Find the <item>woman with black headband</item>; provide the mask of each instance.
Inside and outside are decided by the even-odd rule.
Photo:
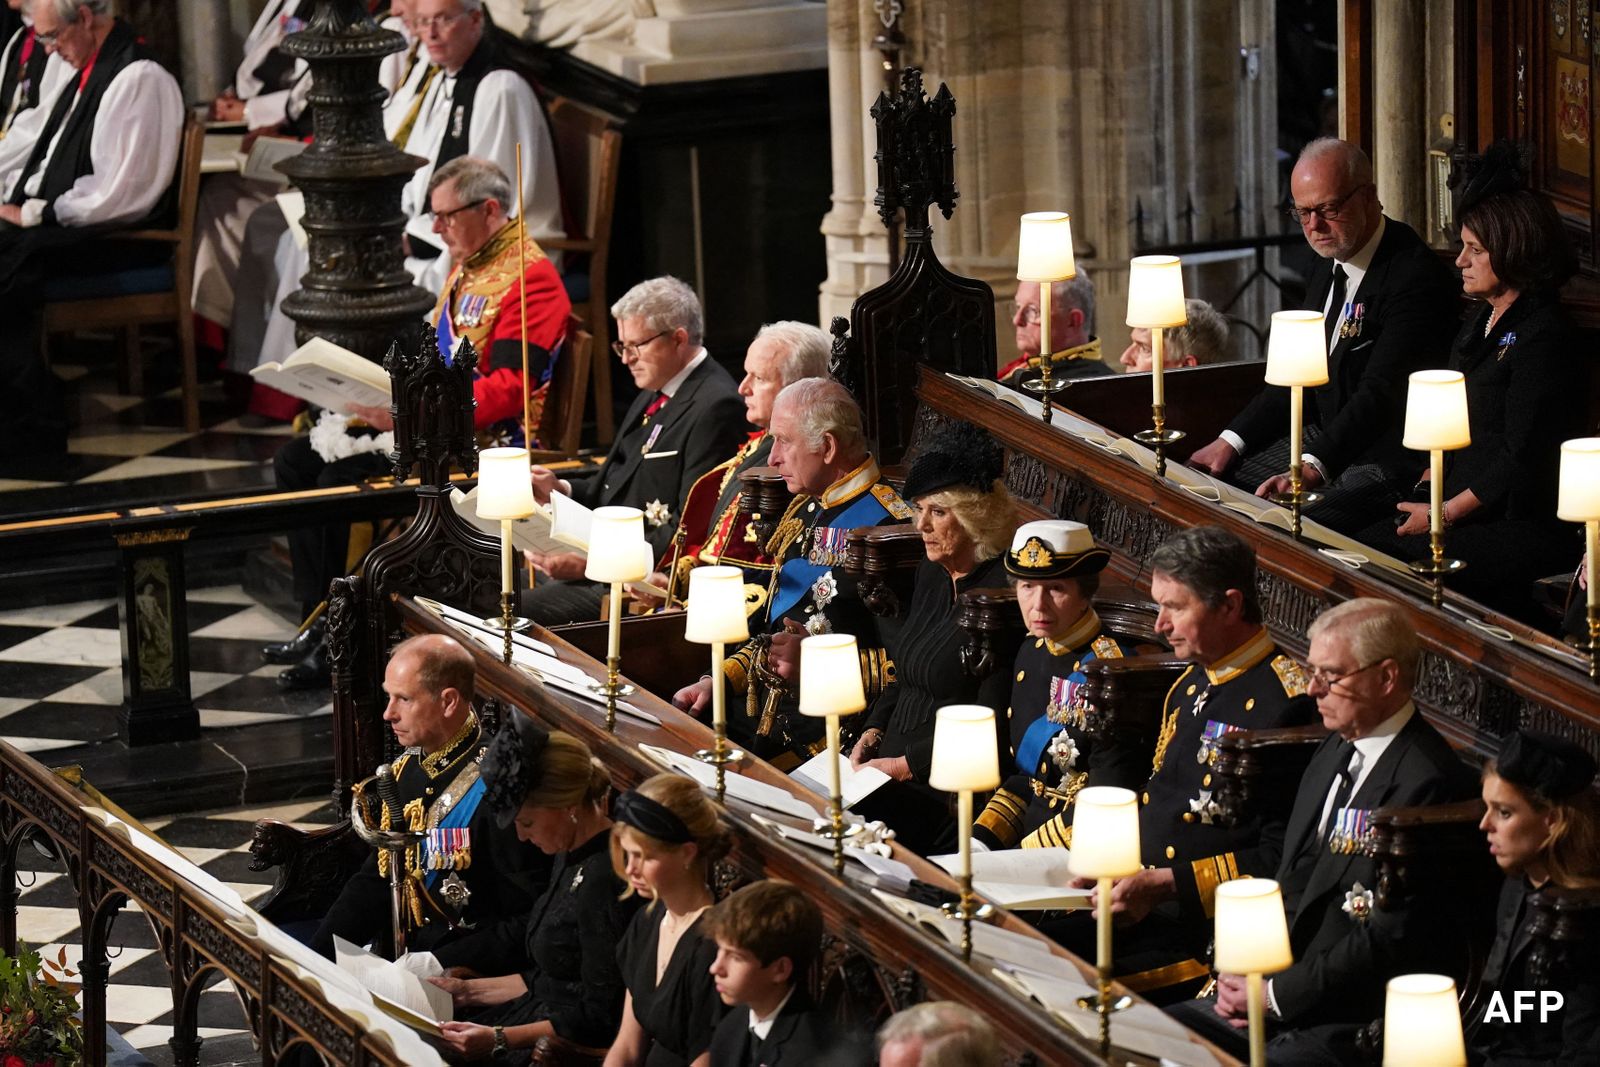
[[[707,881],[712,864],[728,851],[730,840],[714,806],[691,778],[661,773],[619,797],[612,813],[616,823],[612,848],[614,869],[627,880],[632,890],[653,898],[650,906],[636,913],[616,953],[628,990],[621,1028],[604,1067],[708,1067],[710,1040],[725,1010],[709,972],[717,953],[716,942],[704,933],[703,913],[714,901]]]
[[[503,826],[514,822],[519,839],[556,858],[546,892],[538,899],[523,928],[501,923],[469,934],[437,953],[442,965],[496,977],[449,977],[430,980],[451,993],[461,1021],[443,1024],[444,1039],[459,1059],[476,1060],[492,1057],[496,1063],[529,1063],[534,1047],[604,1049],[612,1041],[622,1016],[625,991],[614,948],[639,905],[612,870],[608,846],[612,824],[607,811],[609,776],[582,741],[560,731],[550,732],[515,711],[492,742],[482,764],[487,803]]]
[[[1471,1032],[1472,1063],[1503,1067],[1518,1065],[1575,1065],[1600,1063],[1600,981],[1590,956],[1552,960],[1542,983],[1536,981],[1533,957],[1531,898],[1546,888],[1589,889],[1600,887],[1600,806],[1595,791],[1596,761],[1577,744],[1548,734],[1521,730],[1508,737],[1498,756],[1484,767],[1482,793],[1487,810],[1481,822],[1492,856],[1507,876],[1498,907],[1495,940],[1485,963],[1480,1000],[1484,1011]],[[1560,994],[1563,1004],[1541,1021],[1539,1010],[1517,1010],[1516,991],[1539,989]]]

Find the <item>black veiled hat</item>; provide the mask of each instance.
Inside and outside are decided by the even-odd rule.
[[[1500,777],[1525,790],[1555,801],[1565,800],[1589,787],[1596,774],[1596,760],[1579,745],[1551,734],[1520,729],[1509,736],[1503,744],[1495,765],[1496,772]]]
[[[935,432],[920,451],[910,468],[901,493],[902,498],[908,501],[957,485],[964,485],[986,494],[1003,473],[1004,457],[1001,448],[987,432],[965,423],[953,423]]]
[[[1531,154],[1529,147],[1504,139],[1493,142],[1481,155],[1468,155],[1451,173],[1448,183],[1455,196],[1455,216],[1458,220],[1463,213],[1487,197],[1526,188]]]
[[[485,783],[485,797],[499,827],[504,828],[512,823],[529,793],[538,785],[542,776],[540,757],[547,744],[549,732],[526,715],[511,711],[492,740],[480,765],[480,773]]]

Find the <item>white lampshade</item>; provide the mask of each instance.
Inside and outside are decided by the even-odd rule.
[[[479,454],[479,474],[476,502],[477,515],[481,518],[494,520],[526,518],[534,513],[535,505],[532,488],[529,452],[525,448],[498,447],[483,449]]]
[[[807,637],[800,644],[800,713],[807,716],[848,715],[864,710],[866,706],[856,638],[848,634],[826,634]]]
[[[1076,274],[1070,220],[1067,212],[1028,212],[1021,216],[1017,274],[1018,280],[1043,283],[1061,281],[1073,278]]]
[[[646,554],[639,547],[644,541],[642,512],[637,508],[606,506],[594,509],[589,534],[589,544],[585,575],[588,580],[603,583],[639,581],[647,576],[649,568],[645,563]]]
[[[1078,794],[1073,823],[1073,840],[1068,863],[1069,870],[1074,876],[1092,878],[1114,878],[1132,875],[1142,869],[1137,797],[1132,790],[1116,787],[1098,786],[1084,788]]]
[[[1235,974],[1271,974],[1289,966],[1293,963],[1279,883],[1270,879],[1238,879],[1221,883],[1215,890],[1215,968],[1221,972]]]
[[[1452,450],[1467,447],[1471,443],[1464,375],[1460,372],[1444,370],[1414,371],[1410,376],[1404,427],[1403,446],[1419,451]]]
[[[1394,977],[1387,984],[1384,1026],[1383,1067],[1463,1067],[1466,1063],[1461,1020],[1454,981],[1450,977],[1430,974],[1413,974]]]
[[[739,568],[730,566],[707,566],[691,570],[689,578],[685,640],[704,644],[744,642],[749,636],[745,603],[743,573]]]
[[[1557,511],[1559,519],[1581,522],[1600,520],[1600,438],[1581,438],[1563,442],[1560,455],[1560,475]]]
[[[1266,384],[1282,386],[1319,386],[1328,383],[1325,317],[1319,312],[1292,310],[1272,313],[1265,376]]]
[[[1184,325],[1187,319],[1181,264],[1178,257],[1167,255],[1134,256],[1130,265],[1128,305],[1126,322],[1130,327],[1151,328],[1166,328]]]
[[[1000,784],[995,714],[990,707],[979,705],[949,705],[937,709],[929,786],[949,792],[991,790]]]

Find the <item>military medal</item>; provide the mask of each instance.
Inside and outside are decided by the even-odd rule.
[[[435,828],[427,830],[424,846],[424,866],[429,870],[461,870],[470,865],[470,830],[464,827],[454,828]]]
[[[808,555],[808,562],[814,565],[830,567],[844,562],[846,540],[849,530],[844,528],[820,527],[812,530],[813,542]]]
[[[457,304],[456,321],[460,326],[469,328],[481,325],[490,300],[487,295],[479,294],[463,294],[458,299]]]
[[[1201,823],[1208,825],[1212,824],[1216,815],[1220,810],[1220,806],[1213,798],[1213,791],[1202,789],[1197,797],[1189,802],[1190,812],[1196,815]]]
[[[1224,722],[1208,721],[1203,731],[1196,757],[1197,763],[1204,764],[1210,764],[1215,762],[1218,749],[1218,740],[1225,734],[1241,728]]]
[[[463,912],[467,905],[471,895],[471,890],[460,878],[456,873],[452,872],[441,883],[440,891],[447,904],[458,913]]]
[[[1365,889],[1358,880],[1346,894],[1341,910],[1358,923],[1364,923],[1370,919],[1374,903],[1374,891]]]
[[[648,454],[660,435],[663,427],[663,423],[657,422],[653,427],[650,434],[641,449],[641,454]]]
[[[1046,717],[1049,721],[1066,725],[1083,726],[1083,703],[1080,697],[1081,683],[1057,676],[1051,679],[1049,696],[1046,711]]]
[[[1371,816],[1370,810],[1347,808],[1336,811],[1334,825],[1329,835],[1329,851],[1337,855],[1349,855],[1365,847]]]
[[[1211,689],[1209,683],[1207,687],[1200,692],[1190,710],[1191,716],[1198,716],[1209,697]]]
[[[1340,328],[1339,334],[1342,339],[1356,338],[1360,335],[1363,323],[1364,304],[1358,303],[1346,303],[1344,310],[1345,321]]]
[[[1047,750],[1049,758],[1064,777],[1072,773],[1079,755],[1079,751],[1075,741],[1067,731],[1063,730],[1051,738]]]

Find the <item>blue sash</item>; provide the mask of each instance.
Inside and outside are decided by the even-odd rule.
[[[441,830],[459,829],[466,830],[486,790],[485,780],[480,776],[439,823],[437,828]],[[449,873],[449,869],[428,869],[424,878],[427,889],[433,889],[441,878]]]
[[[802,600],[818,577],[831,569],[831,565],[810,563],[808,555],[816,526],[805,531],[805,540],[799,556],[784,563],[779,573],[777,590],[769,607],[769,625],[780,619]],[[888,512],[868,487],[854,502],[833,518],[827,526],[846,529],[877,524]]]

